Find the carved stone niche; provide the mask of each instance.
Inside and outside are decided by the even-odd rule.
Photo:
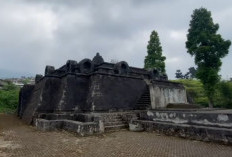
[[[80,73],[88,74],[89,73],[93,72],[94,66],[91,60],[89,59],[83,59],[83,60],[79,62]]]
[[[166,73],[164,73],[163,75],[162,73],[161,80],[166,80],[164,81],[168,80],[168,77]]]
[[[151,69],[149,70],[151,79],[156,79],[156,80],[160,79],[160,75],[159,71],[155,68],[153,69]]]
[[[66,72],[75,72],[78,67],[78,65],[77,61],[72,60],[68,60],[66,63]]]
[[[96,66],[101,64],[104,63],[104,58],[103,60],[102,55],[101,57],[99,53],[96,53],[96,56],[92,59],[92,63]]]
[[[116,63],[114,66],[114,74],[116,74],[125,75],[129,73],[130,69],[128,64],[126,63],[128,62],[123,61]]]
[[[51,66],[47,65],[45,69],[45,75],[47,75],[51,74],[55,71],[55,67],[53,66]]]
[[[38,83],[43,77],[43,75],[37,74],[36,73],[35,79],[35,83]]]

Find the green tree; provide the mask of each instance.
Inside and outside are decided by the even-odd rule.
[[[156,68],[160,73],[165,73],[165,62],[164,62],[166,58],[165,56],[162,56],[162,48],[160,44],[158,33],[155,31],[153,31],[150,36],[150,41],[148,42],[147,51],[148,55],[145,57],[144,64],[145,64],[144,67],[146,69]]]
[[[193,10],[192,19],[190,22],[190,27],[188,31],[186,45],[187,50],[190,55],[195,57],[195,63],[198,67],[197,74],[197,78],[201,80],[202,83],[207,96],[209,100],[209,107],[213,107],[213,99],[215,92],[216,86],[220,79],[218,73],[222,64],[221,59],[228,54],[228,50],[231,44],[232,43],[228,40],[225,41],[220,34],[217,34],[217,30],[219,29],[219,24],[214,24],[213,20],[211,16],[211,12],[204,8],[203,8]]]
[[[177,69],[175,75],[177,76],[174,76],[178,79],[183,79],[184,78],[183,74],[179,68],[178,71]]]
[[[217,103],[218,106],[228,108],[232,108],[232,82],[228,81],[220,81],[222,82],[218,83],[218,88]]]

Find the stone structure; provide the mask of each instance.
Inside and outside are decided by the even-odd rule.
[[[123,61],[114,64],[105,62],[98,52],[93,59],[84,59],[79,62],[72,60],[68,60],[65,65],[57,69],[52,66],[46,66],[44,76],[36,74],[35,85],[26,85],[21,89],[19,101],[18,114],[23,120],[29,124],[34,124],[38,129],[45,130],[63,129],[77,133],[81,135],[90,135],[96,133],[100,133],[111,130],[129,127],[130,125],[130,130],[136,131],[149,130],[157,130],[169,134],[176,134],[182,137],[190,137],[194,139],[216,141],[232,143],[232,113],[223,113],[212,111],[195,109],[196,105],[187,104],[186,90],[182,84],[169,82],[166,74],[161,74],[155,69],[147,70],[139,68],[130,67],[127,62]]]
[[[118,111],[126,111],[151,108],[153,109],[166,107],[167,104],[172,103],[187,103],[185,90],[183,85],[177,83],[169,82],[166,74],[159,74],[157,70],[154,69],[150,71],[140,68],[130,67],[124,60],[115,64],[105,62],[98,52],[92,60],[88,59],[83,59],[78,63],[72,60],[68,60],[65,65],[57,69],[52,66],[46,66],[44,76],[40,75],[36,75],[35,81],[36,85],[25,85],[22,89],[20,93],[19,116],[29,123],[31,123],[36,115],[40,113],[74,112],[72,113],[95,112]]]

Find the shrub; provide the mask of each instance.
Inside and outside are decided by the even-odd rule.
[[[222,81],[218,84],[217,88],[217,92],[215,97],[215,101],[216,107],[219,107],[232,108],[232,82],[226,81]]]
[[[0,90],[0,112],[15,112],[17,108],[18,103],[19,91],[19,87],[16,86],[11,83],[10,83],[6,85]]]

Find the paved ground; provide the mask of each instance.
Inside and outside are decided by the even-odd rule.
[[[68,157],[84,156],[88,157],[92,156],[97,157],[126,156],[137,157],[155,157],[153,156],[164,157],[168,156],[173,157],[189,157],[187,156],[196,157],[205,156],[214,157],[232,156],[232,146],[227,146],[218,144],[195,141],[161,135],[155,133],[139,132],[141,133],[125,131],[110,133],[103,135],[84,137],[79,137],[73,134],[66,132],[42,132],[35,129],[34,127],[23,124],[16,116],[0,114],[0,157],[10,156],[21,157],[41,157],[45,156]]]

